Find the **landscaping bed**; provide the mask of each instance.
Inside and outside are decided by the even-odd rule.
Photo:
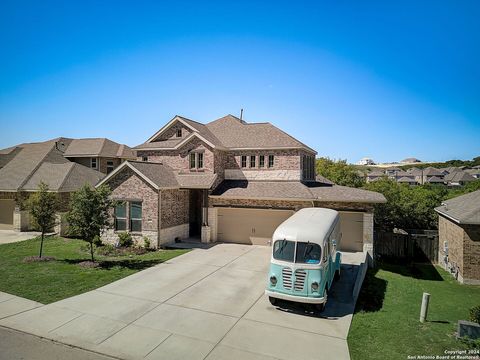
[[[403,265],[380,264],[378,269],[369,269],[359,297],[348,338],[350,352],[352,360],[369,359],[407,359],[407,355],[428,356],[445,355],[445,350],[459,350],[475,347],[479,344],[467,343],[456,339],[457,321],[462,319],[469,320],[469,309],[480,304],[480,287],[459,284],[452,276],[439,267],[427,264]],[[427,323],[419,323],[420,308],[423,291],[431,294]]]
[[[120,249],[113,251],[102,252],[102,248],[95,254],[96,266],[85,265],[90,261],[90,254],[85,242],[81,240],[58,237],[53,237],[45,239],[43,256],[48,257],[54,257],[48,261],[23,261],[38,255],[40,242],[37,238],[21,242],[0,245],[0,290],[15,295],[46,304],[92,290],[185,253],[189,250],[170,250],[148,251],[136,249]]]

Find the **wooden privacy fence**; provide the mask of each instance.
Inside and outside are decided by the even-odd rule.
[[[416,230],[416,232],[410,232],[407,234],[403,234],[388,232],[376,231],[374,234],[374,250],[376,258],[395,258],[404,260],[408,260],[420,262],[427,262],[438,263],[438,232],[430,230]]]

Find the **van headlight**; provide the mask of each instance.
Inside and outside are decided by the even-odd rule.
[[[311,285],[312,292],[313,291],[318,291],[319,287],[319,286],[318,282],[313,282]]]
[[[272,286],[276,286],[277,282],[277,278],[275,276],[271,276],[270,278],[270,282]]]

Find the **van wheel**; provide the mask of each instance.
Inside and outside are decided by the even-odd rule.
[[[340,278],[340,269],[338,269],[335,273],[334,278],[337,282]]]
[[[269,297],[269,302],[270,300],[271,305],[275,306],[277,303],[277,299],[273,297]]]

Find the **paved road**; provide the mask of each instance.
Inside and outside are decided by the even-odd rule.
[[[81,349],[74,348],[63,344],[56,343],[50,340],[38,338],[38,337],[13,330],[0,327],[0,360],[66,360],[111,360],[112,358]]]
[[[125,359],[230,359],[254,360],[283,359],[288,360],[303,359],[350,359],[346,340],[354,307],[352,292],[362,253],[345,254],[341,280],[329,295],[329,301],[326,311],[321,314],[311,313],[299,306],[272,307],[264,294],[270,256],[270,247],[229,244],[220,244],[207,249],[197,249],[159,265],[140,272],[93,291],[48,305],[35,308],[0,320],[0,326],[9,327],[72,345]],[[8,300],[0,303],[0,315],[2,307]]]

